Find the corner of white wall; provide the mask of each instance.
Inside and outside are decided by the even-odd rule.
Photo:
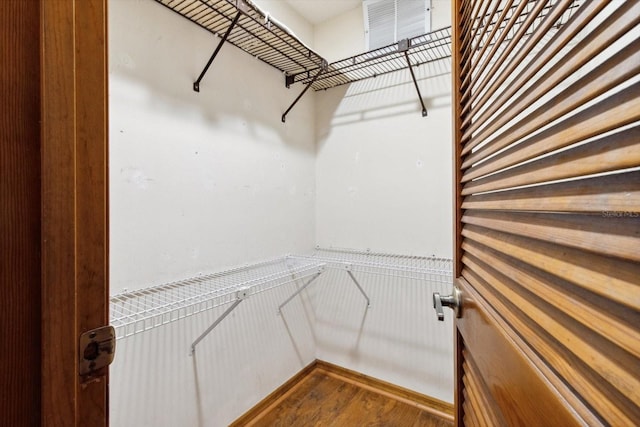
[[[316,237],[319,245],[406,254],[452,258],[452,142],[451,75],[447,60],[422,65],[415,70],[429,117],[423,118],[415,89],[408,71],[397,72],[319,92],[316,97],[316,163]],[[437,322],[430,305],[432,291],[449,292],[440,284],[387,279],[368,275],[360,278],[362,287],[370,293],[373,309],[365,310],[348,280],[337,275],[324,278],[316,302],[318,306],[316,328],[318,358],[449,402],[453,401],[453,357],[452,324]],[[315,45],[333,61],[363,52],[364,29],[362,11],[357,10],[316,26]],[[446,27],[451,22],[449,1],[433,0],[432,28]]]
[[[278,21],[287,27],[308,47],[315,50],[314,31],[313,25],[291,7],[284,0],[252,0],[259,8],[268,13]]]
[[[365,51],[364,25],[362,7],[360,6],[314,26],[314,43],[317,52],[329,62],[333,62]]]

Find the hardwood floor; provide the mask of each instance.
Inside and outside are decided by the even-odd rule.
[[[314,369],[252,420],[233,425],[281,427],[307,427],[314,426],[357,427],[365,426],[406,427],[453,427],[453,422],[428,411],[417,404],[413,404],[394,397],[376,392],[367,387],[321,369]]]

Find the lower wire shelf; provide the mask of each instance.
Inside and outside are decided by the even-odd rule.
[[[124,338],[223,305],[241,301],[252,295],[293,282],[319,275],[323,270],[324,264],[314,260],[304,260],[287,257],[272,260],[211,274],[115,295],[110,298],[110,323],[116,329],[116,338]]]
[[[297,290],[278,307],[278,312],[319,277],[327,268],[344,270],[363,296],[370,308],[370,299],[360,282],[368,274],[443,284],[452,284],[452,259],[379,253],[346,249],[318,248],[311,253],[299,255],[292,255],[220,272],[115,295],[110,298],[110,318],[118,339],[131,336],[196,314],[220,306],[230,304],[226,311],[215,320],[191,345],[191,355],[195,352],[196,346],[229,314],[246,298],[273,288],[295,282],[299,284]]]

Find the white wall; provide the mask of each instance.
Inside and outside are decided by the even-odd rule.
[[[451,204],[451,169],[450,82],[449,67],[444,63],[422,65],[417,74],[438,74],[434,77],[423,78],[419,82],[428,111],[428,118],[421,117],[421,109],[413,83],[407,76],[409,71],[390,74],[317,94],[318,130],[317,185],[317,242],[322,246],[357,248],[398,253],[452,257]]]
[[[451,0],[431,0],[431,27],[434,31],[451,25],[451,13],[452,9]]]
[[[394,73],[317,93],[317,167],[316,239],[321,246],[343,247],[404,254],[452,256],[451,84],[449,60],[420,66],[416,72],[429,117],[421,117],[421,108],[408,71]],[[353,291],[353,286],[344,275],[336,275],[332,281],[327,279],[315,301],[319,305],[316,322],[317,352],[318,358],[400,385],[449,402],[453,402],[453,359],[452,324],[449,314],[445,323],[435,321],[431,298],[432,292],[451,290],[433,285],[362,277],[361,284],[371,295],[373,308],[364,314]],[[334,59],[360,53],[364,45],[363,36],[362,11],[355,11],[316,26],[315,43],[320,54]],[[450,25],[450,5],[448,1],[434,0],[432,14],[433,29]]]
[[[310,48],[314,50],[314,29],[305,18],[300,15],[296,10],[292,8],[283,0],[251,0],[256,5],[263,11],[267,13],[277,21],[293,32],[295,36]]]
[[[298,91],[285,89],[283,76],[279,72],[230,45],[225,45],[201,83],[201,93],[193,92],[192,85],[218,42],[216,37],[150,0],[110,0],[110,45],[111,229],[112,292],[194,275],[219,266],[233,266],[312,247],[314,243],[315,158],[313,93],[309,93],[290,113],[286,124],[280,123],[281,114],[295,98]]]
[[[314,31],[314,44],[318,53],[325,58],[328,62],[332,62],[346,58],[365,51],[364,24],[362,7],[358,7],[336,17],[315,26]]]
[[[390,252],[451,256],[449,79],[446,66],[434,63],[435,71],[422,66],[420,84],[429,108],[429,118],[421,118],[413,87],[404,72],[315,94],[308,92],[282,125],[279,117],[299,92],[298,86],[286,91],[281,73],[226,44],[201,84],[199,95],[190,88],[219,40],[151,0],[111,0],[109,4],[110,32],[110,128],[111,290],[113,294],[294,252],[304,252],[316,244],[377,249]],[[451,322],[436,323],[430,300],[434,288],[409,281],[391,281],[363,275],[360,282],[372,298],[372,308],[366,311],[358,291],[337,272],[330,273],[287,307],[284,316],[275,316],[276,307],[296,288],[290,284],[246,300],[199,345],[196,357],[188,357],[189,345],[227,307],[222,307],[118,342],[118,353],[111,371],[110,417],[112,426],[223,426],[232,421],[317,357],[444,400],[452,401],[453,365]],[[312,29],[292,11],[286,20],[283,2],[264,0],[259,3],[331,60],[363,51],[362,13],[358,10]],[[342,29],[342,41],[327,38],[333,24]]]
[[[230,45],[224,46],[196,93],[191,88],[219,39],[151,0],[110,0],[109,5],[110,59],[110,234],[111,293],[135,289],[289,253],[308,251],[315,243],[315,190],[314,95],[309,93],[290,114],[285,125],[279,117],[297,95],[297,90],[286,90],[282,74]],[[200,344],[196,358],[188,357],[189,344],[223,311],[224,307],[118,342],[118,353],[111,371],[111,426],[223,426],[232,421],[315,358],[315,346],[310,328],[314,320],[297,298],[283,317],[275,316],[277,305],[296,289],[289,285],[247,300]]]

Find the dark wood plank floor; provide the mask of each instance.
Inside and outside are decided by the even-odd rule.
[[[436,416],[417,407],[360,387],[320,371],[314,371],[299,384],[278,404],[249,425],[255,426],[284,427],[309,427],[313,426],[356,427],[372,426],[399,427],[453,427],[452,422]]]

